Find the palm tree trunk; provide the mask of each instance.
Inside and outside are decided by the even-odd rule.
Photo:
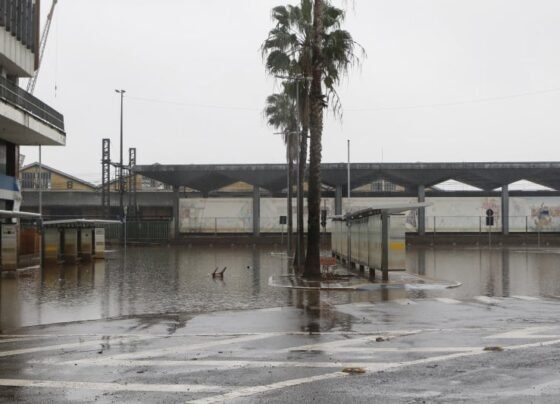
[[[323,124],[323,113],[324,101],[322,91],[322,64],[321,43],[323,28],[322,14],[323,10],[323,0],[314,0],[312,47],[312,78],[310,96],[311,103],[310,108],[310,151],[309,174],[308,205],[308,232],[306,261],[303,276],[309,278],[317,278],[321,276],[320,269],[320,213],[321,187],[320,168],[322,147],[321,143]]]
[[[293,185],[293,166],[292,149],[293,135],[290,131],[287,136],[287,152],[286,154],[288,166],[287,179],[287,228],[288,250],[288,254],[291,254],[293,247],[293,213],[292,209]]]
[[[299,150],[299,163],[298,174],[299,178],[298,185],[298,203],[301,208],[298,213],[297,222],[298,229],[302,229],[298,233],[298,235],[294,265],[299,273],[303,273],[303,266],[305,259],[304,250],[305,252],[304,225],[304,191],[305,177],[307,162],[307,153],[308,143],[307,141],[309,129],[309,93],[308,84],[304,83],[303,89],[304,97],[302,97],[302,109],[301,117],[302,129],[299,138],[300,145]],[[301,267],[298,268],[297,263],[301,262]],[[300,254],[300,258],[298,262],[298,254]]]

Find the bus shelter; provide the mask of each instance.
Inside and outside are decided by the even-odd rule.
[[[412,204],[386,204],[373,206],[366,209],[332,217],[333,223],[331,242],[333,255],[342,261],[347,262],[349,267],[355,266],[368,267],[370,271],[370,276],[375,277],[375,270],[382,270],[382,280],[388,281],[388,271],[406,270],[405,212],[424,208],[430,204],[424,203],[414,203]]]

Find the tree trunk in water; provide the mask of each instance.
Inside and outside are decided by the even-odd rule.
[[[287,252],[291,253],[294,245],[293,240],[293,213],[292,208],[293,186],[293,168],[292,147],[293,137],[292,133],[289,133],[287,139],[287,160],[288,164],[287,183],[287,232],[288,236],[286,237],[291,241]]]
[[[297,218],[297,223],[298,229],[303,229],[298,234],[296,249],[296,254],[294,260],[294,265],[299,273],[302,273],[305,259],[304,230],[304,208],[304,188],[307,157],[307,138],[309,130],[309,106],[308,85],[306,82],[303,87],[304,91],[304,97],[302,97],[302,130],[298,140],[300,142],[299,161],[299,168],[298,173],[299,177],[298,188],[298,203],[301,208]],[[301,267],[297,268],[297,254],[301,254],[300,259]]]
[[[323,113],[324,101],[322,91],[322,63],[321,44],[323,28],[323,0],[315,0],[313,14],[312,59],[312,78],[310,96],[311,103],[310,124],[310,151],[309,174],[308,205],[308,231],[307,252],[303,277],[316,278],[321,277],[320,266],[320,215],[321,187],[320,168],[322,147],[321,143],[323,124]]]

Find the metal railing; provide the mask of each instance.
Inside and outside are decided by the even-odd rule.
[[[140,242],[159,242],[168,241],[170,238],[170,221],[128,221],[126,224],[126,231],[127,241]],[[102,225],[105,229],[105,237],[107,241],[118,242],[122,240],[121,236],[123,229],[123,225],[118,223]]]
[[[426,216],[425,229],[426,233],[502,233],[502,218],[498,214],[494,219],[493,225],[486,226],[486,216]],[[181,233],[187,234],[192,233],[212,234],[229,233],[253,233],[253,217],[191,217],[181,219],[179,228]],[[560,232],[560,217],[510,216],[509,221],[509,233],[551,233]],[[260,233],[279,233],[287,231],[286,226],[279,223],[279,217],[260,216]],[[417,219],[408,220],[409,216],[405,216],[406,232],[418,232]],[[331,232],[333,228],[332,220],[327,220],[326,232]],[[307,217],[303,221],[307,226]],[[304,231],[308,230],[306,225]],[[322,232],[326,230],[321,228]]]
[[[487,225],[486,216],[426,216],[426,232],[431,233],[488,233],[486,232],[498,233],[502,233],[502,218],[496,215],[492,225]],[[509,216],[509,233],[553,233],[560,232],[560,218],[554,218],[550,216],[541,217],[533,216]],[[416,226],[408,224],[407,231],[417,231]]]
[[[64,120],[63,115],[7,79],[0,76],[0,100],[12,105],[44,121],[60,131],[64,132]]]

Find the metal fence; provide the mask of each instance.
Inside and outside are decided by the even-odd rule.
[[[486,222],[486,216],[427,216],[425,230],[428,233],[502,233],[502,220],[501,216],[495,216],[492,226],[488,226]],[[253,217],[204,217],[202,218],[185,218],[180,221],[180,232],[184,234],[193,233],[207,234],[234,233],[253,233]],[[560,232],[560,217],[516,216],[509,216],[509,232],[514,233],[551,233]],[[288,226],[280,224],[279,217],[260,216],[260,233],[277,233],[286,232]],[[406,232],[418,232],[417,216],[409,214],[405,216]],[[332,220],[327,220],[326,232],[331,232],[333,228]],[[307,217],[304,217],[304,231],[307,231]],[[296,216],[293,220],[295,232],[296,224]]]
[[[486,216],[428,216],[426,219],[426,232],[445,233],[502,233],[502,218],[499,216],[495,216],[492,225],[487,225]],[[560,232],[560,218],[531,216],[509,216],[509,233],[551,233]],[[408,223],[407,228],[408,231],[417,231],[416,225]]]
[[[126,223],[126,235],[127,241],[146,242],[159,242],[168,241],[170,238],[170,231],[171,227],[169,221],[130,221]],[[117,242],[122,240],[123,235],[122,233],[124,229],[122,224],[115,223],[103,225],[105,229],[105,237],[107,241]]]

